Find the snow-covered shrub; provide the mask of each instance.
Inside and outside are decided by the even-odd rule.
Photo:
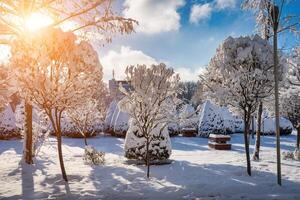
[[[236,130],[236,120],[235,115],[234,117],[232,113],[231,113],[227,107],[223,107],[219,108],[219,110],[221,114],[224,121],[224,126],[226,134],[231,134],[235,132]]]
[[[300,150],[297,148],[292,152],[287,151],[289,152],[282,152],[282,156],[284,160],[286,160],[290,159],[300,161]]]
[[[203,104],[202,110],[200,114],[198,132],[198,136],[203,137],[209,137],[209,134],[213,133],[214,134],[226,134],[225,128],[224,125],[224,121],[222,116],[217,107],[214,105],[208,100]]]
[[[167,127],[163,128],[162,125],[158,126],[152,130],[150,134],[152,139],[149,145],[149,160],[151,161],[164,160],[169,158],[171,154],[171,143]],[[146,160],[146,139],[141,132],[136,124],[135,120],[131,118],[129,129],[128,129],[125,141],[125,156],[129,159]]]
[[[170,134],[171,138],[173,136],[177,136],[180,132],[180,127],[178,123],[174,122],[170,122],[168,125],[169,136]]]
[[[297,148],[296,148],[293,153],[294,157],[294,159],[300,161],[300,150]]]
[[[183,105],[179,112],[179,118],[183,120],[180,120],[180,129],[188,128],[197,130],[198,126],[198,115],[197,117],[196,112],[193,106],[189,104],[184,104],[186,105]]]
[[[105,153],[106,152],[98,151],[94,148],[91,146],[87,145],[86,147],[85,145],[84,159],[85,163],[91,165],[100,165],[105,163]]]
[[[118,106],[118,102],[115,100],[113,101],[112,101],[108,108],[105,120],[105,131],[108,133],[113,134],[111,135],[125,136],[128,129],[128,124],[130,116],[125,112],[120,110]]]
[[[20,130],[17,126],[16,123],[16,119],[13,111],[10,105],[9,105],[5,107],[5,108],[0,114],[0,139],[1,139],[20,138],[21,136]]]
[[[291,159],[293,159],[294,155],[293,157],[293,152],[282,152],[282,159],[286,160]]]
[[[74,108],[67,110],[66,115],[70,120],[71,124],[75,126],[76,132],[74,133],[79,133],[77,137],[84,137],[86,146],[87,142],[86,138],[90,136],[93,136],[97,134],[96,125],[101,123],[102,116],[98,109],[97,110],[98,105],[97,101],[95,99],[91,98],[92,99],[87,99],[85,103]],[[72,137],[72,135],[69,136]]]
[[[116,109],[117,113],[114,124],[113,128],[114,127],[113,131],[115,135],[120,136],[124,136],[124,138],[129,127],[128,122],[130,117],[128,113],[122,111],[118,108]]]
[[[241,133],[244,132],[244,123],[243,119],[239,118],[241,117],[235,116],[234,117],[234,129],[235,131],[233,132],[237,133]]]
[[[262,133],[262,134],[267,135],[275,135],[275,118],[273,117],[269,117],[271,118],[266,118],[263,120]],[[283,117],[280,117],[280,123],[279,121],[280,127],[280,135],[288,135],[292,133],[293,127],[292,123],[287,119]]]
[[[117,108],[117,101],[115,100],[113,100],[110,104],[107,110],[107,111],[104,124],[104,131],[109,132],[111,132],[113,129],[113,121],[112,123],[114,113]]]

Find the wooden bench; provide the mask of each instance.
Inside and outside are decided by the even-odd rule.
[[[213,149],[220,150],[231,150],[231,144],[226,143],[231,140],[230,136],[226,135],[219,135],[215,134],[211,134],[210,133],[209,138],[208,146]]]

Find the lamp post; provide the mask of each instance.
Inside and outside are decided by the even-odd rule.
[[[279,80],[278,59],[277,44],[277,37],[279,21],[279,7],[273,4],[271,11],[273,34],[273,50],[274,70],[274,79],[275,83],[274,87],[275,93],[275,117],[276,137],[276,143],[277,163],[277,181],[278,185],[281,185],[281,168],[280,141],[280,137],[279,116],[279,88],[278,84]]]

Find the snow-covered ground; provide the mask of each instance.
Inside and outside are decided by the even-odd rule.
[[[262,136],[261,162],[252,162],[253,176],[249,177],[246,173],[242,134],[234,134],[232,138],[233,149],[229,151],[222,151],[212,150],[207,147],[208,140],[204,138],[194,138],[176,137],[171,139],[173,151],[171,157],[174,161],[169,165],[151,166],[150,181],[145,176],[145,167],[125,164],[123,154],[124,139],[102,136],[87,140],[89,144],[100,150],[107,152],[106,157],[106,164],[102,166],[89,166],[84,164],[82,159],[84,143],[82,139],[63,139],[63,150],[66,168],[69,179],[68,185],[62,180],[57,156],[55,138],[50,138],[41,149],[32,167],[19,164],[22,151],[22,140],[6,141],[0,141],[0,197],[11,199],[132,199],[264,199],[300,199],[300,161],[282,160],[283,187],[276,185],[275,138],[271,136]],[[283,150],[292,150],[296,139],[294,135],[281,137],[281,146]]]

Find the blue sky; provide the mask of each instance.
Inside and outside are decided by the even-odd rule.
[[[255,23],[253,12],[247,11],[243,11],[240,7],[241,1],[237,0],[209,0],[211,1],[195,0],[126,0],[122,1],[118,1],[116,6],[118,10],[126,9],[122,11],[123,15],[137,19],[140,23],[136,33],[128,36],[119,36],[114,39],[113,43],[105,45],[105,47],[99,49],[100,59],[104,68],[104,75],[106,80],[110,78],[112,69],[115,69],[118,78],[122,78],[126,65],[140,63],[150,64],[153,63],[164,62],[181,74],[183,80],[197,80],[197,76],[205,65],[207,65],[210,59],[214,54],[217,47],[223,40],[229,36],[235,37],[256,34]],[[285,7],[285,12],[300,14],[300,1],[293,1],[293,6]],[[281,36],[281,43],[289,46],[295,43],[295,40],[288,36]]]

